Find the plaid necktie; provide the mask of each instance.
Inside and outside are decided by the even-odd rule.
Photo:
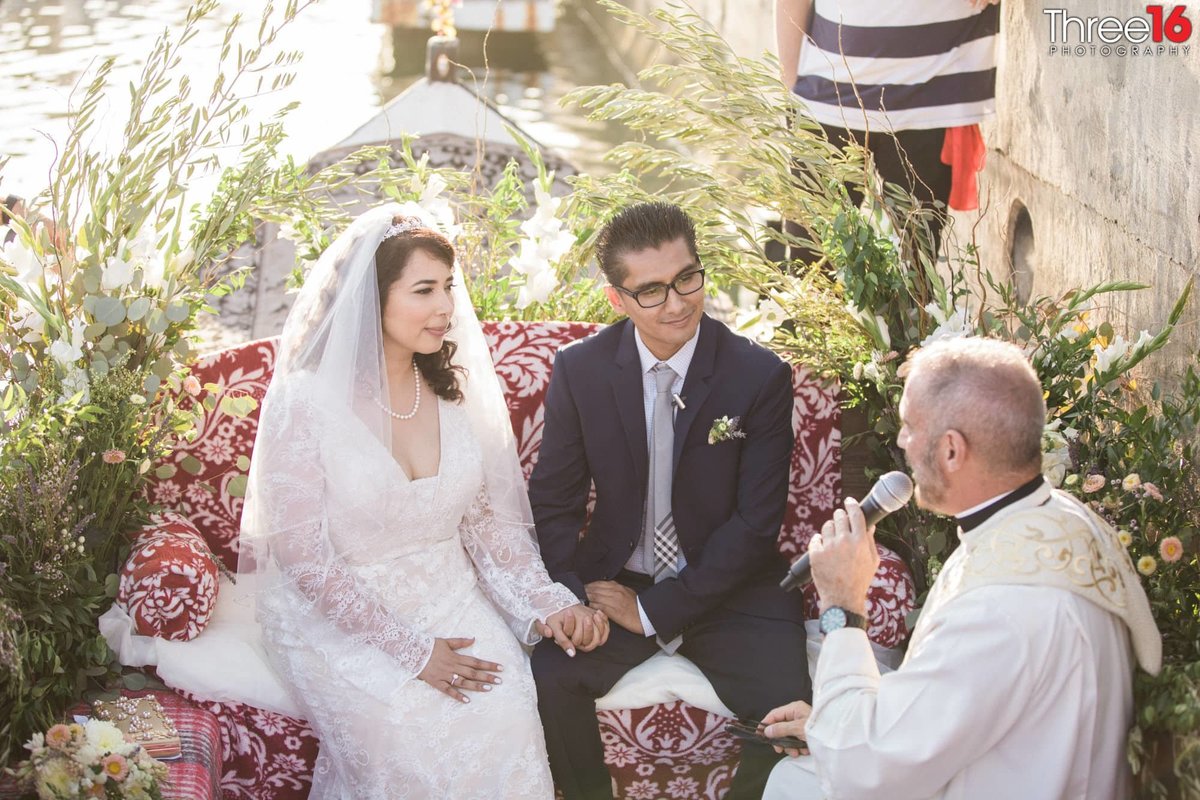
[[[651,442],[651,500],[648,521],[655,520],[653,531],[653,577],[656,582],[675,577],[679,551],[679,544],[674,525],[671,503],[673,468],[673,413],[671,405],[671,388],[676,378],[674,370],[663,361],[654,367],[657,390],[653,407]]]

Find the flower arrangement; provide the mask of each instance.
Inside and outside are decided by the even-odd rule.
[[[187,367],[196,354],[198,321],[209,308],[207,298],[237,290],[246,273],[231,266],[231,254],[254,235],[256,217],[312,208],[321,189],[340,175],[315,176],[305,183],[289,181],[274,154],[283,137],[282,116],[248,126],[250,81],[287,82],[295,54],[271,52],[280,31],[306,4],[292,3],[279,15],[264,18],[252,44],[224,50],[212,85],[193,100],[194,85],[183,72],[183,51],[217,6],[216,0],[197,0],[182,24],[159,38],[133,86],[123,136],[112,150],[100,149],[97,129],[114,62],[101,63],[73,105],[68,134],[46,192],[29,204],[48,224],[15,218],[0,233],[0,242],[15,234],[0,252],[0,614],[0,655],[5,669],[0,685],[0,764],[6,763],[32,731],[43,729],[90,688],[100,688],[116,676],[110,652],[95,622],[117,592],[116,569],[135,529],[152,509],[140,491],[154,464],[193,432],[204,410],[217,406],[230,415],[248,412],[253,400],[214,393],[204,397]],[[197,185],[204,185],[208,199],[199,205],[188,197]],[[242,21],[234,19],[226,33],[235,41]]]
[[[161,785],[167,777],[167,766],[152,758],[137,744],[126,742],[122,733],[110,722],[89,719],[83,724],[55,724],[43,734],[37,732],[26,745],[31,756],[15,770],[16,777],[30,786],[40,800],[71,800],[89,798],[122,798],[126,800],[159,800],[162,796]]]

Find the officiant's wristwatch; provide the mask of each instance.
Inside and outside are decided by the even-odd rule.
[[[865,630],[867,626],[867,621],[866,617],[837,606],[832,606],[821,613],[819,620],[820,631],[824,634],[828,634],[833,631],[844,628],[857,628]]]

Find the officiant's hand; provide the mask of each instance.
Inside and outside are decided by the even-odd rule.
[[[812,710],[810,705],[802,701],[796,701],[772,710],[761,721],[766,725],[762,733],[769,738],[792,736],[802,740],[806,740],[806,724]],[[777,746],[773,749],[778,753],[784,753],[793,757],[808,753],[807,749],[784,748]]]
[[[641,636],[645,635],[638,610],[636,593],[630,588],[613,581],[596,581],[585,585],[585,591],[591,606],[600,610],[612,621],[629,631]]]
[[[814,584],[819,595],[821,611],[836,606],[858,614],[866,615],[867,594],[881,560],[873,538],[873,527],[868,529],[859,504],[852,497],[845,500],[845,510],[837,509],[833,519],[825,523],[820,533],[813,537],[808,546]]]
[[[432,687],[463,703],[471,702],[462,691],[481,692],[490,691],[493,685],[501,684],[501,680],[495,673],[502,671],[501,665],[456,652],[473,644],[475,638],[436,638],[434,642],[433,652],[427,664],[417,677]]]
[[[569,656],[573,657],[577,651],[588,652],[600,646],[607,640],[609,632],[609,622],[603,613],[597,610],[589,609],[580,603],[562,610],[548,617],[545,623],[539,623],[539,631],[544,638],[553,638],[556,642]]]

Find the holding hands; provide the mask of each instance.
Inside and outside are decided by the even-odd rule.
[[[432,687],[463,703],[471,701],[462,691],[484,692],[501,683],[500,677],[494,673],[502,671],[501,665],[456,652],[470,646],[475,638],[437,638],[434,642],[433,652],[424,669],[417,676]]]
[[[627,630],[638,635],[645,635],[637,605],[637,595],[632,589],[613,581],[596,581],[586,585],[585,589],[590,605],[599,610],[611,620]]]
[[[574,657],[577,648],[584,652],[589,652],[605,643],[609,634],[609,619],[602,610],[591,610],[580,604],[576,604],[553,614],[544,622],[537,622],[538,632],[545,638],[552,638],[569,656]]]

